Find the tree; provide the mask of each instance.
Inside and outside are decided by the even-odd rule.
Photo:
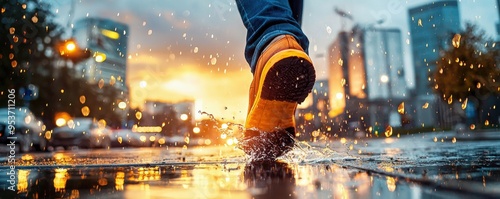
[[[66,40],[62,39],[64,31],[63,27],[54,21],[54,16],[47,1],[33,0],[1,0],[0,6],[0,102],[6,102],[8,95],[7,89],[15,89],[18,96],[15,104],[19,107],[28,105],[27,101],[23,99],[21,90],[31,84],[38,87],[37,99],[30,99],[30,108],[36,116],[41,118],[49,130],[55,127],[55,115],[59,112],[64,112],[73,117],[91,117],[97,119],[105,119],[110,125],[119,127],[121,119],[116,112],[119,92],[114,86],[105,84],[90,84],[84,79],[75,76],[76,72],[72,66],[90,56],[89,52],[81,49],[77,49],[63,55],[59,52],[62,46],[74,40]],[[4,106],[8,103],[0,103],[0,106]],[[86,100],[80,100],[83,95]],[[74,62],[69,66],[69,62]]]
[[[54,53],[46,53],[53,52],[53,48],[62,34],[62,29],[59,24],[52,21],[53,14],[48,3],[36,0],[6,0],[0,2],[0,7],[1,11],[0,16],[0,77],[0,101],[4,101],[8,98],[5,93],[6,89],[16,89],[18,96],[17,105],[23,105],[22,93],[18,93],[22,88],[26,88],[39,68],[50,66]],[[6,105],[6,103],[2,103],[0,106]]]
[[[497,60],[500,55],[500,51],[495,46],[500,44],[495,44],[493,40],[485,36],[485,32],[473,24],[467,23],[465,29],[459,33],[453,35],[451,44],[449,48],[442,51],[440,59],[437,62],[437,67],[433,74],[435,91],[440,95],[441,99],[451,104],[456,101],[463,103],[465,108],[468,102],[476,102],[475,107],[476,116],[478,116],[479,122],[483,122],[481,116],[483,102],[490,94],[500,94],[500,72]]]

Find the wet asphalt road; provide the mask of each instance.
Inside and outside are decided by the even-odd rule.
[[[244,154],[232,146],[211,147],[127,148],[114,148],[107,150],[82,150],[58,151],[43,153],[16,154],[15,169],[8,161],[8,151],[0,150],[4,155],[0,157],[0,198],[204,198],[398,198],[500,198],[500,132],[466,132],[458,134],[454,132],[440,132],[374,139],[336,139],[311,143],[300,143],[295,150],[278,162],[270,163],[247,163]]]

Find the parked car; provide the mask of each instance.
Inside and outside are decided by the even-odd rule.
[[[66,125],[61,127],[57,127],[53,129],[50,135],[49,145],[53,147],[61,146],[67,149],[72,146],[77,146],[81,148],[94,148],[98,147],[103,148],[109,148],[111,145],[111,129],[104,124],[99,124],[95,121],[90,118],[77,118],[68,121]]]
[[[42,121],[35,117],[33,113],[27,108],[23,107],[19,108],[12,109],[4,108],[0,108],[0,143],[7,144],[14,140],[20,152],[28,152],[34,149],[37,151],[44,151],[47,145],[47,141],[45,138],[45,126]],[[14,129],[14,134],[11,134],[11,129]],[[15,139],[9,139],[9,137],[15,137]],[[14,128],[10,128],[11,124]]]
[[[140,139],[142,135],[129,129],[117,129],[119,130],[114,130],[112,133],[111,146],[114,147],[145,147],[150,145],[148,141],[147,143],[145,138]]]

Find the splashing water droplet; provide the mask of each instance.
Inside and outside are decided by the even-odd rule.
[[[136,114],[135,115],[138,120],[140,120],[142,117],[142,112],[138,112],[140,111],[136,112]]]
[[[85,106],[81,108],[81,112],[83,116],[88,116],[90,114],[90,110],[88,106]]]
[[[385,136],[388,137],[392,136],[393,132],[393,130],[392,126],[388,126],[385,131]]]
[[[425,105],[422,106],[423,109],[427,109],[429,107],[429,103],[427,102],[423,104]]]
[[[423,27],[423,24],[421,19],[418,19],[418,26]]]
[[[404,102],[403,102],[399,104],[398,109],[398,113],[403,114],[405,113],[405,106]]]
[[[194,53],[198,53],[198,49],[199,51],[198,47],[195,47],[193,51]]]
[[[114,85],[116,82],[116,78],[113,76],[111,76],[110,79],[110,85]]]
[[[476,128],[475,124],[471,124],[470,127],[471,130],[474,130]]]
[[[86,97],[83,95],[79,97],[79,100],[81,104],[84,104],[86,101]]]
[[[448,104],[452,104],[453,102],[453,96],[451,95],[448,99],[448,101],[447,99]]]
[[[327,33],[330,34],[332,33],[332,28],[329,26],[327,26],[326,29]]]
[[[100,79],[98,83],[98,86],[101,90],[103,88],[104,84],[105,83],[103,79]]]
[[[457,142],[456,137],[453,137],[452,139],[452,143],[456,143]]]
[[[466,98],[462,104],[461,107],[464,111],[467,107],[468,99],[468,98]]]
[[[460,46],[461,35],[459,34],[455,34],[452,40],[452,43],[455,48],[459,48]]]
[[[214,65],[217,63],[217,58],[213,57],[211,60],[211,64]]]
[[[438,141],[437,137],[434,137],[433,141],[436,142]]]
[[[485,121],[484,125],[487,126],[489,126],[490,122],[489,124],[489,120],[485,120]]]

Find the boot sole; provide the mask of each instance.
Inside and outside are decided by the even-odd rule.
[[[315,70],[309,57],[303,51],[292,49],[281,51],[272,56],[263,68],[258,87],[256,97],[245,126],[247,129],[252,128],[256,128],[261,131],[267,132],[271,132],[277,129],[286,129],[291,127],[295,127],[294,115],[297,104],[303,102],[310,92],[315,82]]]

